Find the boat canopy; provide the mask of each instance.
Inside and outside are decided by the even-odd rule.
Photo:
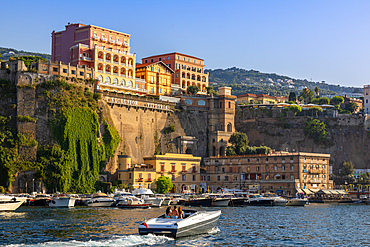
[[[338,190],[336,191],[340,194],[346,195],[348,193],[344,190]]]

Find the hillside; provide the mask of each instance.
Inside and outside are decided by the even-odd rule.
[[[296,79],[272,73],[264,73],[254,70],[247,70],[234,67],[233,68],[209,70],[205,70],[205,72],[209,72],[209,80],[210,86],[217,88],[221,86],[228,86],[232,87],[232,94],[237,95],[245,93],[261,93],[279,96],[288,96],[292,91],[297,93],[306,87],[313,91],[316,86],[320,89],[320,95],[338,95],[350,94],[358,91],[362,92],[362,88],[349,87],[345,87],[338,85],[331,85],[324,82],[313,82],[306,79]]]
[[[19,51],[15,49],[9,48],[0,47],[0,55],[1,55],[0,59],[5,61],[9,60],[9,57],[29,56],[38,56],[46,59],[49,60],[51,59],[51,55],[47,54],[40,53],[34,52],[29,52],[21,50]]]

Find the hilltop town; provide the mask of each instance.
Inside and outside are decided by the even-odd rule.
[[[293,195],[298,192],[309,193],[323,189],[334,189],[336,185],[332,178],[339,173],[345,161],[354,161],[355,177],[369,172],[367,165],[370,156],[364,151],[370,146],[368,113],[369,109],[369,86],[365,86],[363,94],[325,97],[316,89],[304,87],[298,88],[299,94],[275,95],[247,92],[233,96],[231,87],[208,82],[211,75],[205,69],[205,60],[179,52],[158,54],[138,59],[131,49],[131,35],[99,26],[68,23],[63,31],[52,31],[51,61],[40,60],[26,64],[22,59],[13,58],[1,63],[0,77],[2,98],[0,111],[2,174],[1,185],[15,193],[36,191],[65,191],[87,193],[100,189],[108,191],[113,186],[138,184],[154,190],[156,180],[162,176],[169,177],[173,184],[172,192],[179,193],[189,189],[194,192],[215,191],[222,188],[264,192],[271,191],[286,195]],[[279,81],[269,78],[268,82],[277,86],[295,87],[292,79]]]

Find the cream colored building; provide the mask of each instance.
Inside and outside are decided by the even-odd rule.
[[[179,154],[167,153],[163,155],[154,155],[151,157],[144,157],[144,164],[131,164],[131,157],[127,155],[119,155],[118,158],[119,164],[118,175],[118,179],[125,183],[133,185],[140,185],[155,190],[155,180],[161,176],[166,176],[170,178],[174,186],[172,190],[173,193],[180,193],[186,190],[191,190],[195,192],[198,192],[200,188],[200,165],[201,157],[195,157],[190,154]]]

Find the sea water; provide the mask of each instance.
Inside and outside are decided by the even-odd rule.
[[[311,204],[304,207],[256,207],[196,208],[200,210],[222,210],[222,214],[216,227],[207,234],[177,239],[154,235],[140,236],[137,229],[138,225],[143,222],[144,218],[152,218],[164,213],[165,208],[135,209],[102,208],[80,207],[70,208],[22,207],[13,212],[0,212],[0,246],[7,246],[357,246],[370,246],[369,232],[370,228],[370,205]]]

